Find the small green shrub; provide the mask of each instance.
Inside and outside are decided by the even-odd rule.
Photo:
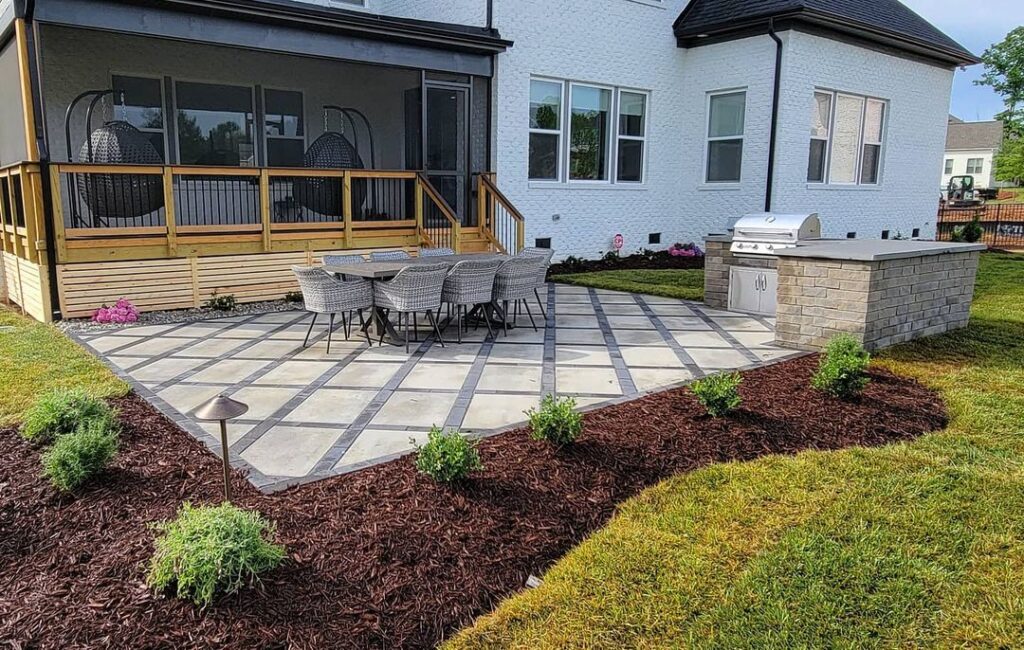
[[[866,371],[870,363],[870,355],[859,341],[847,334],[841,334],[830,341],[820,359],[819,368],[812,381],[812,386],[835,397],[850,398],[860,393],[869,381],[866,375]]]
[[[57,489],[67,492],[73,491],[86,483],[106,469],[117,453],[119,444],[119,430],[112,416],[86,420],[75,432],[60,436],[53,445],[42,457],[44,474]]]
[[[154,589],[163,590],[173,587],[177,596],[201,606],[209,605],[218,594],[230,594],[258,580],[260,574],[276,568],[286,556],[284,547],[271,543],[276,527],[256,512],[243,510],[229,503],[218,506],[195,507],[186,502],[182,506],[176,519],[152,525],[159,535],[155,541],[155,552],[151,560],[147,581]]]
[[[211,297],[206,303],[206,307],[211,310],[231,312],[235,310],[237,306],[237,301],[234,295],[220,295],[215,291]]]
[[[417,469],[440,483],[451,484],[465,479],[471,472],[483,469],[475,444],[464,437],[457,431],[444,431],[436,426],[431,429],[426,444],[417,448],[416,465]]]
[[[49,392],[40,397],[26,414],[20,434],[27,440],[35,442],[48,443],[60,436],[72,433],[87,420],[112,418],[112,412],[108,405],[100,399],[91,396],[80,390],[57,389]]]
[[[742,402],[738,389],[742,381],[742,375],[735,373],[720,373],[706,377],[691,384],[691,389],[710,415],[714,417],[722,417],[739,406]]]
[[[544,398],[539,409],[531,409],[525,413],[529,418],[531,430],[531,436],[536,440],[545,440],[560,446],[573,443],[581,434],[583,430],[583,419],[581,414],[576,411],[577,402],[572,398],[558,399],[549,394]]]

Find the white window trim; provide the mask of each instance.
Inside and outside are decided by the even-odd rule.
[[[161,133],[164,145],[164,163],[169,164],[170,145],[168,133],[168,120],[173,118],[173,107],[168,106],[164,78],[150,74],[140,74],[128,72],[112,71],[109,77],[113,88],[113,77],[128,77],[149,80],[158,82],[160,88],[161,106],[163,129],[143,128],[136,127],[141,133]],[[118,112],[120,105],[120,97],[114,97],[114,112],[116,119],[120,119]]]
[[[613,160],[613,183],[627,185],[642,185],[646,183],[647,173],[648,147],[650,122],[650,95],[648,91],[625,88],[617,88],[614,100],[615,112],[614,145],[611,153]],[[621,134],[621,98],[623,93],[639,95],[644,96],[643,132],[642,136],[629,136]],[[641,173],[641,181],[628,181],[620,180],[618,176],[619,170],[619,145],[621,141],[642,142]]]
[[[982,157],[980,158],[968,158],[967,161],[966,174],[971,175],[984,173],[984,158]],[[977,163],[977,168],[972,169],[972,163]]]
[[[263,86],[261,89],[261,95],[263,120],[263,124],[259,125],[261,127],[262,145],[263,150],[262,155],[262,159],[267,167],[270,167],[269,154],[269,144],[271,140],[290,140],[301,141],[303,144],[303,151],[305,152],[308,137],[309,125],[307,120],[305,92],[299,89],[278,87],[273,87]],[[303,136],[273,136],[266,132],[267,100],[267,90],[282,92],[289,92],[298,94],[300,97],[302,114]]]
[[[702,169],[702,186],[708,188],[727,188],[740,185],[743,180],[743,175],[745,147],[745,138],[747,115],[747,102],[748,94],[746,86],[737,88],[709,91],[706,95],[704,141],[704,151]],[[744,116],[742,132],[738,135],[711,137],[711,105],[713,97],[737,94],[744,94]],[[711,143],[721,141],[733,141],[740,140],[742,149],[740,165],[740,175],[737,180],[717,181],[708,180],[709,170],[709,162]]]
[[[807,180],[808,186],[830,186],[849,189],[861,187],[881,187],[884,179],[884,162],[887,148],[890,101],[883,98],[823,88],[815,88],[813,94],[831,94],[830,115],[828,129],[829,136],[825,156],[825,168],[822,181]],[[831,177],[833,145],[836,123],[838,97],[849,97],[863,101],[859,131],[859,143],[855,165],[856,173],[856,181],[849,183],[833,182]],[[881,141],[868,141],[865,128],[867,112],[869,102],[877,102],[882,104],[883,110],[881,131],[882,135]],[[880,147],[876,181],[872,183],[863,182],[863,158],[865,145],[876,145]],[[808,143],[812,140],[821,138],[811,137]],[[808,161],[810,154],[808,145]]]
[[[944,159],[944,174],[950,175],[954,173],[955,167],[955,159],[951,158]]]
[[[567,84],[564,80],[538,76],[530,77],[531,95],[532,93],[532,85],[534,81],[558,84],[560,88],[559,123],[559,129],[545,129],[530,127],[529,134],[555,135],[558,137],[556,167],[556,175],[554,179],[544,178],[528,178],[529,182],[534,183],[554,184],[561,183],[565,177],[563,161],[566,157],[565,152],[565,145],[567,132],[566,123],[566,103],[567,93],[566,88]],[[526,173],[529,177],[529,168]],[[526,167],[529,167],[529,159]]]
[[[647,184],[650,140],[651,92],[643,89],[624,86],[619,86],[569,79],[562,79],[540,75],[531,75],[530,82],[537,81],[561,84],[561,100],[560,129],[554,130],[530,128],[528,133],[558,135],[558,154],[557,179],[528,178],[529,187],[537,189],[571,187],[601,189],[611,186],[621,189],[645,189]],[[570,179],[572,89],[574,85],[611,91],[610,121],[606,146],[608,178],[603,180]],[[644,133],[643,137],[619,135],[619,122],[620,96],[622,92],[641,94],[645,96]],[[633,181],[618,181],[618,143],[620,139],[643,141],[642,181]]]

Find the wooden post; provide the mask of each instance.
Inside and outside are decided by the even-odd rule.
[[[36,140],[35,117],[32,89],[29,54],[27,36],[27,28],[24,19],[15,19],[15,32],[20,76],[21,96],[23,106],[24,132],[26,146],[27,162],[39,162],[39,154]]]
[[[53,163],[50,167],[50,176],[52,204],[53,231],[58,264],[66,262],[67,257],[67,247],[64,223],[62,186],[60,172],[60,166]]]
[[[422,241],[422,234],[425,230],[424,203],[424,190],[421,179],[418,175],[415,182],[415,215],[416,221],[417,237]]]
[[[342,211],[344,226],[344,245],[346,249],[350,249],[354,247],[353,240],[353,217],[352,194],[352,177],[350,171],[346,171],[343,176]]]
[[[259,180],[261,221],[262,223],[263,245],[265,252],[272,252],[272,233],[271,229],[272,221],[272,210],[270,194],[270,184],[269,173],[267,169],[261,169]]]
[[[477,186],[478,220],[478,227],[482,233],[487,227],[487,189],[483,173],[478,176]]]
[[[35,220],[36,204],[35,184],[28,165],[22,165],[19,180],[21,186],[22,206],[24,218],[26,238],[26,244],[24,252],[25,259],[37,265],[39,261],[38,250],[38,240]]]
[[[165,167],[163,171],[163,186],[165,210],[165,220],[168,251],[170,257],[177,257],[177,237],[176,210],[174,194],[174,182],[173,171],[171,167]]]

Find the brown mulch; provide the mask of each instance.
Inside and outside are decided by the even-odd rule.
[[[587,414],[586,433],[576,445],[559,451],[518,431],[488,439],[479,447],[486,470],[460,489],[446,489],[417,474],[409,458],[266,497],[236,476],[239,504],[258,509],[278,523],[278,540],[287,546],[290,557],[259,586],[222,599],[205,611],[151,592],[143,582],[153,537],[146,523],[172,516],[181,501],[216,502],[219,494],[219,460],[136,396],[117,401],[127,427],[117,467],[98,486],[74,497],[60,496],[39,475],[38,452],[10,430],[0,435],[0,647],[89,648],[221,648],[431,647],[522,587],[530,574],[541,575],[559,556],[609,520],[617,504],[666,477],[720,461],[753,459],[764,454],[882,444],[913,438],[946,425],[945,407],[937,395],[918,384],[877,370],[864,396],[854,403],[830,399],[806,387],[817,359],[808,357],[745,373],[743,409],[727,419],[709,420],[686,390],[674,390]]]

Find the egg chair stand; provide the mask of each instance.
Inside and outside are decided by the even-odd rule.
[[[376,161],[375,139],[371,124],[364,114],[356,109],[324,105],[324,133],[311,144],[304,155],[304,167],[314,169],[365,169],[364,162],[360,155],[357,119],[363,123],[369,141],[370,167],[374,168]],[[299,204],[315,213],[337,219],[344,218],[343,192],[336,179],[307,177],[296,180],[293,184],[293,196]],[[351,197],[353,214],[359,214],[370,195],[371,212],[376,208],[378,195],[377,188],[371,193],[367,191],[367,180],[355,179],[352,183]],[[329,116],[333,110],[342,116],[342,132],[329,130]],[[352,140],[343,133],[346,119],[351,128]]]
[[[164,208],[163,179],[158,175],[122,174],[91,174],[69,175],[68,190],[72,225],[79,227],[107,227],[112,220],[135,220]],[[115,95],[114,89],[84,91],[70,103],[65,116],[66,153],[69,162],[74,162],[71,133],[71,123],[75,108],[87,98],[91,98],[86,115],[85,127],[87,136],[79,152],[79,160],[89,164],[112,165],[163,165],[163,159],[151,142],[135,127],[127,122],[126,115],[120,120],[110,121],[94,131],[93,118],[96,107],[103,99]],[[79,201],[75,200],[76,185],[79,197],[88,209],[90,217],[87,225]],[[123,93],[121,99],[122,110],[126,112]]]

